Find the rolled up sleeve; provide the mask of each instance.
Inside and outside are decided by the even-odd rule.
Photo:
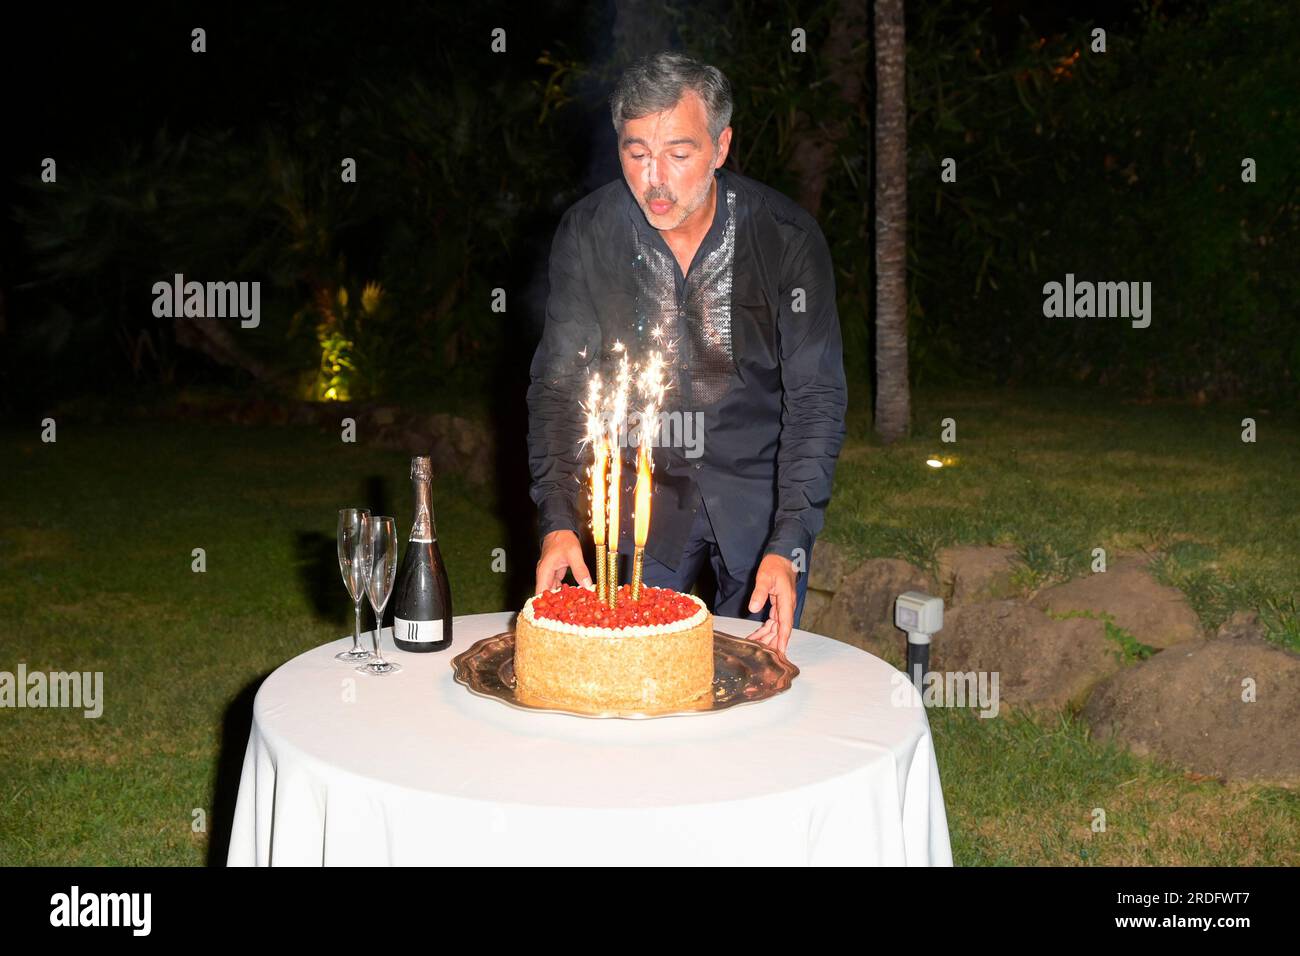
[[[805,559],[822,527],[830,498],[835,467],[845,437],[847,397],[840,327],[836,303],[834,274],[829,249],[821,230],[814,225],[784,268],[777,325],[783,394],[782,421],[777,459],[778,506],[772,530],[763,554],[777,554],[795,560],[801,548]],[[803,290],[803,311],[795,311],[796,291]]]

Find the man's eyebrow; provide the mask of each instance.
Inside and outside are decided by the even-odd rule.
[[[670,147],[676,145],[689,145],[698,149],[700,146],[699,142],[692,138],[688,137],[683,137],[666,141],[665,145]],[[639,137],[626,137],[622,143],[622,147],[626,148],[631,145],[638,144],[649,148],[649,144],[643,139]]]

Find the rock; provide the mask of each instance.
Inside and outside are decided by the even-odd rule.
[[[446,413],[439,413],[427,417],[421,432],[427,436],[427,452],[431,457],[435,471],[456,472],[477,483],[484,483],[490,479],[495,459],[495,446],[489,430],[477,422]]]
[[[1216,638],[1249,637],[1264,639],[1265,635],[1265,630],[1260,622],[1258,612],[1251,610],[1240,610],[1232,614],[1228,620],[1223,623],[1217,631]]]
[[[800,629],[820,633],[820,625],[831,603],[833,596],[832,594],[809,587],[806,593],[804,606],[799,625]]]
[[[1229,634],[1218,638],[1180,643],[1137,665],[1123,670],[1097,689],[1082,714],[1097,739],[1114,739],[1134,753],[1168,759],[1197,772],[1230,779],[1282,782],[1300,781],[1300,656],[1253,636]],[[1243,701],[1245,679],[1254,681],[1255,702]]]
[[[1103,621],[1089,618],[1053,619],[1038,609],[1015,599],[956,607],[945,615],[944,629],[934,636],[931,652],[931,670],[961,672],[972,671],[998,672],[1000,702],[1015,707],[1048,711],[1082,707],[1093,687],[1122,667],[1120,651],[1106,636]]]
[[[845,575],[829,607],[819,622],[824,634],[888,659],[897,659],[900,652],[905,652],[906,638],[893,624],[894,601],[903,591],[914,590],[935,593],[936,587],[927,574],[905,561],[894,559],[870,559]]]
[[[432,415],[429,421],[433,434],[446,441],[454,453],[464,457],[469,457],[483,452],[489,444],[486,432],[478,423],[446,413]]]
[[[447,413],[419,414],[404,412],[400,406],[356,402],[311,402],[260,397],[234,401],[186,393],[175,404],[176,413],[182,417],[256,425],[313,425],[328,432],[336,432],[345,418],[356,420],[358,441],[381,448],[404,451],[410,455],[430,455],[437,474],[459,474],[474,483],[491,482],[496,464],[497,448],[490,428],[479,422]]]
[[[809,570],[809,588],[832,593],[839,590],[842,580],[851,569],[851,561],[846,550],[834,542],[818,539],[813,546]]]
[[[1014,596],[1016,591],[1011,579],[1017,563],[1017,553],[1013,549],[998,547],[960,546],[940,550],[937,555],[939,570],[939,585],[945,601],[954,606],[988,600],[997,600]]]
[[[1202,637],[1200,622],[1180,590],[1160,584],[1153,578],[1141,559],[1130,557],[1115,559],[1107,572],[1094,573],[1044,590],[1033,599],[1034,606],[1057,613],[1084,611],[1109,615],[1114,623],[1134,635],[1141,643],[1159,649]]]

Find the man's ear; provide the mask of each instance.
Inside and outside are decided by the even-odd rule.
[[[728,126],[719,134],[717,156],[714,162],[714,169],[718,168],[723,165],[728,154],[733,131],[732,127]]]

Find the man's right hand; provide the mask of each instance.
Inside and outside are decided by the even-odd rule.
[[[535,594],[554,588],[562,582],[566,571],[571,570],[576,581],[583,587],[592,586],[592,580],[585,564],[579,539],[573,531],[558,530],[548,533],[543,539],[540,558],[536,570]]]

